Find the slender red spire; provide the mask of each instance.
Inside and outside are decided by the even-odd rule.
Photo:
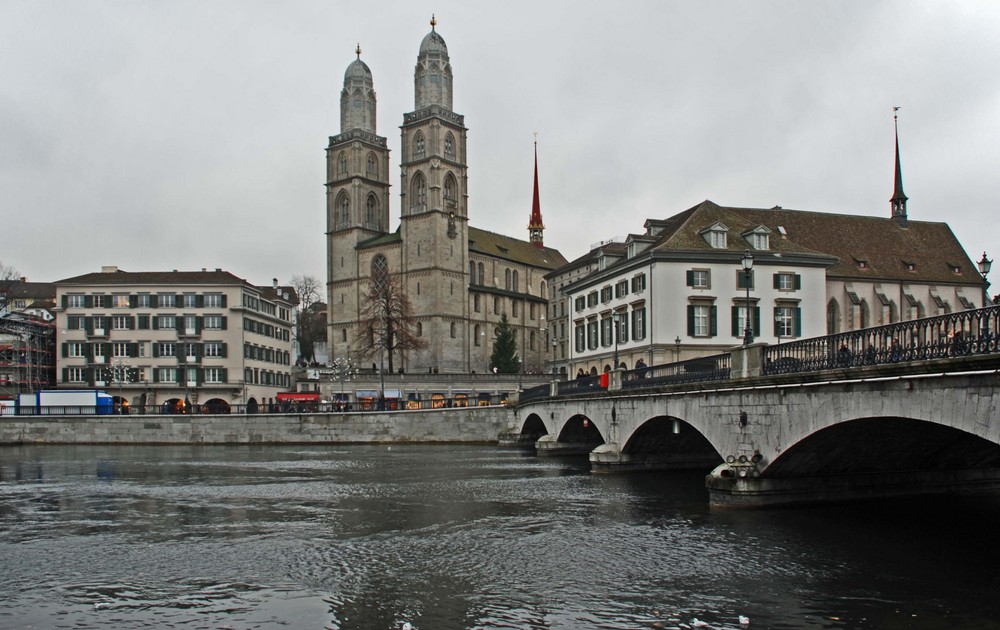
[[[535,246],[540,248],[544,247],[543,238],[544,225],[543,225],[540,207],[538,177],[537,144],[536,139],[534,149],[534,184],[532,210],[528,226],[529,232],[529,239]]]

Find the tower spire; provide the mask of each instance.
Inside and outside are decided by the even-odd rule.
[[[537,133],[536,131],[534,145],[534,181],[532,210],[528,226],[529,234],[529,239],[536,247],[540,248],[544,247],[543,238],[543,234],[544,226],[542,220],[540,207],[538,177],[537,146]]]
[[[903,190],[900,157],[898,134],[898,111],[900,107],[894,106],[893,111],[895,138],[895,166],[894,193],[891,199],[891,215],[900,225],[905,226],[907,221],[907,213],[906,206],[907,198]]]

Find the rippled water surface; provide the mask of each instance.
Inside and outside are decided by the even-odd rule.
[[[0,628],[273,628],[390,629],[409,622],[419,630],[479,628],[586,629],[685,628],[703,622],[714,628],[740,628],[739,615],[750,617],[750,628],[1000,628],[1000,496],[939,498],[804,509],[749,512],[709,510],[701,473],[656,473],[592,476],[584,460],[538,459],[519,451],[474,446],[188,447],[0,447]]]

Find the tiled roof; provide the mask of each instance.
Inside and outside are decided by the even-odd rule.
[[[0,281],[0,292],[4,292],[10,300],[21,299],[27,299],[38,300],[48,298],[54,298],[56,294],[54,283],[34,282],[23,282],[19,280],[7,280],[5,281]]]
[[[824,254],[838,259],[826,272],[829,278],[910,282],[936,282],[981,285],[982,279],[975,264],[970,260],[947,224],[909,220],[904,227],[889,217],[880,217],[813,212],[776,207],[767,209],[720,206],[709,200],[657,224],[664,227],[652,249],[660,251],[681,250],[713,250],[701,233],[716,223],[722,223],[728,228],[727,251],[739,252],[749,248],[749,244],[740,236],[762,225],[770,231],[770,247],[772,252],[794,254]]]
[[[555,269],[566,264],[566,260],[558,250],[546,247],[537,247],[530,242],[475,228],[470,226],[468,230],[469,249],[470,253],[477,253],[493,257],[502,258],[530,266],[546,269]]]
[[[209,284],[251,284],[229,272],[217,269],[213,271],[177,271],[131,272],[118,269],[114,271],[96,272],[86,274],[57,281],[54,285],[93,285],[98,284],[133,285],[140,284],[144,285],[157,284],[170,285],[181,284],[186,285]]]

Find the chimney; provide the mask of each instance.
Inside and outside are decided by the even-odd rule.
[[[116,273],[118,270],[117,266],[113,265],[106,265],[101,267],[101,273]]]
[[[278,280],[277,278],[273,278],[272,284],[272,288],[276,290],[278,287]]]

